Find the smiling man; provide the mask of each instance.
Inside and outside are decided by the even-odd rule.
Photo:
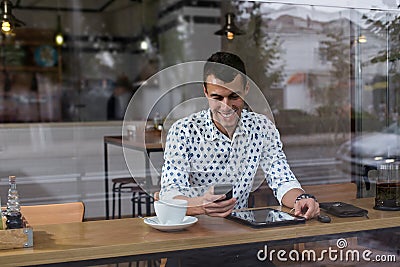
[[[210,216],[225,217],[235,209],[248,208],[248,199],[257,170],[260,166],[264,172],[267,183],[280,203],[295,210],[295,215],[302,216],[309,219],[319,215],[319,205],[313,196],[305,193],[290,169],[283,151],[279,133],[275,126],[265,115],[247,111],[245,99],[249,91],[249,86],[243,61],[236,55],[226,52],[217,52],[210,57],[205,64],[203,75],[203,88],[204,94],[208,101],[209,109],[195,113],[174,123],[168,133],[164,155],[164,164],[162,172],[160,198],[179,198],[188,200],[187,215],[196,215],[205,214]],[[238,258],[236,253],[227,252],[227,256],[218,265],[228,262],[230,266],[243,266],[248,263],[248,257],[242,257]],[[213,187],[218,184],[231,184],[233,188],[233,198],[225,199],[225,195],[213,194]],[[217,262],[206,257],[195,257],[183,260],[191,266],[196,263],[198,267]]]
[[[238,75],[230,82],[225,83],[224,81],[218,78],[214,74],[210,74],[206,79],[204,87],[204,93],[208,99],[213,121],[218,130],[231,139],[239,122],[244,105],[243,97],[247,94],[248,88],[246,85],[243,89],[243,76]]]
[[[208,59],[204,67],[203,78],[203,90],[209,104],[209,109],[193,114],[174,123],[169,131],[165,148],[164,157],[165,161],[162,172],[160,198],[180,198],[187,199],[189,204],[187,215],[206,214],[212,216],[224,217],[230,214],[233,209],[247,208],[248,198],[258,166],[263,169],[268,184],[281,204],[295,209],[295,214],[308,218],[312,218],[319,214],[319,206],[314,197],[305,193],[290,169],[283,151],[279,133],[274,124],[264,115],[245,110],[245,98],[249,91],[249,84],[247,80],[245,66],[242,60],[236,55],[226,52],[217,52]],[[213,195],[213,187],[217,184],[233,184],[233,199],[223,200],[224,195]]]

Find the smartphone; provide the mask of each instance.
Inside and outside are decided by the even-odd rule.
[[[215,185],[214,186],[214,194],[216,195],[220,195],[225,194],[226,197],[223,199],[216,200],[215,202],[218,202],[230,199],[233,197],[233,185],[231,184],[217,184]]]

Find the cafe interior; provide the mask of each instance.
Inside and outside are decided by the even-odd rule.
[[[267,243],[276,249],[292,247],[297,251],[313,248],[341,248],[336,240],[347,241],[346,246],[383,255],[387,262],[396,257],[400,262],[400,176],[395,175],[400,154],[400,130],[399,125],[400,89],[399,59],[400,55],[400,0],[356,0],[352,1],[280,0],[269,1],[215,0],[0,0],[0,13],[2,24],[0,43],[0,194],[3,208],[8,206],[11,176],[15,180],[22,214],[33,234],[33,243],[29,248],[7,247],[0,251],[0,261],[7,266],[66,266],[109,265],[134,262],[142,266],[159,266],[188,252],[195,253],[198,248],[217,254],[220,247],[239,245],[256,252]],[[155,215],[154,194],[159,191],[165,137],[172,122],[204,108],[204,94],[200,83],[184,84],[205,60],[216,51],[227,51],[238,55],[245,63],[256,102],[261,100],[262,109],[277,126],[289,165],[306,192],[315,195],[319,202],[343,201],[368,210],[369,217],[338,218],[331,214],[332,223],[324,224],[313,218],[301,226],[258,230],[221,219],[199,217],[193,226],[169,233],[143,224],[143,218]],[[279,206],[261,171],[257,173],[249,200],[249,207]],[[374,206],[382,173],[390,166],[395,198],[381,211]],[[345,261],[333,262],[326,258],[324,263],[308,262],[303,266],[341,266]],[[79,211],[60,206],[74,203]],[[300,266],[298,261],[285,262],[285,266]],[[277,267],[284,264],[276,258],[272,261]],[[105,236],[103,241],[96,234],[96,229]],[[79,222],[69,222],[72,214]]]

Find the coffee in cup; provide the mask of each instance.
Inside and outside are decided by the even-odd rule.
[[[375,204],[374,208],[381,210],[400,210],[400,165],[397,161],[393,163],[389,163],[383,164],[379,166],[378,175],[376,182],[376,191]]]
[[[179,199],[162,199],[164,200],[159,200],[155,202],[154,201],[154,206],[157,217],[160,223],[160,224],[169,225],[178,224],[182,223],[183,220],[186,214],[187,208],[188,203],[187,200]]]

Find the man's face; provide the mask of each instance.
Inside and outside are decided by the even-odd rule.
[[[234,133],[242,112],[244,105],[244,97],[248,91],[248,84],[244,84],[242,76],[238,74],[232,82],[226,83],[212,75],[209,75],[206,80],[207,85],[204,89],[205,96],[207,97],[212,114],[212,118],[217,128],[223,133],[228,136],[230,136]]]
[[[126,91],[127,93],[127,89],[126,88],[121,86],[118,86],[114,88],[114,95],[117,96],[123,95]]]

